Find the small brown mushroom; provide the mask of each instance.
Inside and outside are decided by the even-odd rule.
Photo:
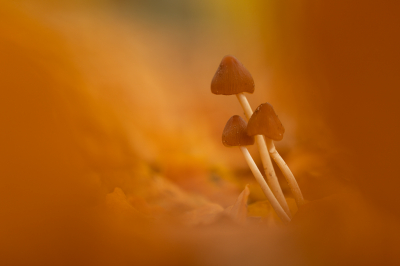
[[[239,116],[235,115],[229,119],[224,129],[222,136],[222,141],[225,146],[239,146],[242,152],[249,167],[270,203],[282,221],[286,223],[290,222],[290,218],[284,210],[272,192],[251,156],[246,147],[246,145],[250,145],[254,143],[254,139],[246,135],[245,130],[246,132],[247,123]]]
[[[244,67],[242,63],[232,56],[226,55],[222,60],[211,82],[211,89],[212,93],[220,95],[231,95],[235,94],[244,111],[245,115],[248,121],[253,113],[252,109],[248,102],[244,92],[253,93],[255,85],[252,77],[248,70]],[[267,180],[271,187],[274,194],[277,198],[279,202],[283,207],[287,214],[291,217],[290,209],[289,208],[284,195],[278,181],[265,141],[262,135],[257,135],[255,139],[261,158]]]
[[[249,120],[247,130],[247,134],[250,136],[259,135],[263,135],[271,139],[278,141],[282,140],[285,130],[280,120],[276,114],[271,104],[267,102],[260,105],[255,111]]]
[[[247,124],[240,116],[236,115],[233,115],[228,121],[224,129],[222,136],[222,141],[224,145],[228,147],[231,146],[242,146],[253,145],[254,143],[254,137],[249,136],[246,134],[246,130]]]
[[[264,135],[268,150],[271,156],[281,170],[289,186],[298,206],[304,205],[304,199],[302,195],[301,191],[295,178],[288,166],[280,155],[277,151],[273,142],[273,140],[282,140],[284,132],[284,128],[281,122],[275,112],[271,104],[267,103],[263,103],[258,107],[249,120],[247,129],[247,133],[249,136],[260,135]]]
[[[230,55],[226,55],[222,60],[212,80],[211,89],[212,93],[219,95],[232,95],[244,92],[253,93],[255,85],[254,86],[254,81],[250,73],[243,65],[243,64],[234,57]]]

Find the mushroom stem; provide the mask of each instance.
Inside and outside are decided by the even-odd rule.
[[[265,173],[268,183],[271,187],[272,190],[278,201],[285,211],[289,217],[291,217],[291,213],[283,193],[280,186],[275,172],[270,157],[265,141],[262,135],[256,135],[255,138],[264,168]],[[249,120],[253,113],[253,112],[248,102],[246,96],[242,93],[236,94],[236,95],[244,111],[247,120]]]
[[[238,93],[236,95],[241,105],[245,115],[247,119],[248,120],[249,120],[253,113],[252,109],[244,93]]]
[[[281,220],[285,223],[289,223],[291,219],[289,217],[277,200],[268,185],[260,172],[251,156],[246,147],[242,146],[240,146],[240,148],[244,156],[246,161],[257,181],[261,187],[268,200]]]
[[[299,206],[303,205],[305,202],[300,189],[296,180],[293,174],[286,163],[277,151],[273,142],[273,140],[266,138],[265,138],[269,153],[273,159],[277,164],[282,172],[289,186],[297,204]]]

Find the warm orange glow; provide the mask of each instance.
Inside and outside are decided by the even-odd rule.
[[[398,97],[400,61],[399,9],[395,4],[354,1],[343,6],[336,1],[204,1],[147,1],[99,1],[0,1],[0,265],[398,265],[400,204],[396,193],[400,184],[397,167],[399,155]],[[235,54],[254,77],[255,92],[247,97],[253,108],[268,101],[275,107],[286,130],[282,141],[276,143],[276,148],[293,171],[307,203],[298,208],[283,177],[279,176],[293,219],[287,226],[281,222],[255,181],[239,149],[224,147],[221,142],[222,130],[230,116],[244,114],[235,96],[212,95],[209,84],[221,59],[225,54]],[[260,168],[261,162],[256,147],[249,147],[250,152]]]

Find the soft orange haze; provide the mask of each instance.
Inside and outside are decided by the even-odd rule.
[[[179,1],[58,1],[0,1],[0,265],[379,265],[398,265],[400,202],[397,193],[400,182],[397,166],[400,145],[398,120],[399,104],[400,37],[399,4],[388,1],[377,3],[354,1],[344,4],[333,1]],[[295,214],[291,223],[285,226],[279,220],[252,176],[239,149],[223,147],[221,136],[226,121],[233,115],[244,115],[235,96],[213,95],[209,86],[222,57],[229,53],[237,57],[251,73],[255,82],[255,93],[247,95],[253,109],[265,102],[271,103],[285,128],[284,138],[275,144],[296,177],[307,203],[297,210],[288,186],[278,171],[289,206]],[[250,151],[260,168],[260,159],[256,149],[251,146]]]

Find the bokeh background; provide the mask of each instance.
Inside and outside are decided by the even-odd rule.
[[[19,1],[0,1],[0,264],[5,265],[378,265],[398,265],[400,202],[397,194],[400,183],[398,174],[399,144],[398,116],[399,110],[400,31],[399,4],[395,1],[277,1],[273,0],[229,1],[138,0],[92,1]],[[298,210],[290,224],[283,226],[271,212],[265,211],[269,206],[246,166],[239,149],[223,147],[220,134],[231,115],[243,114],[235,97],[211,95],[210,83],[221,59],[228,54],[236,56],[252,74],[256,85],[255,93],[247,96],[253,108],[266,101],[273,105],[286,129],[285,138],[275,145],[294,173],[308,203]],[[223,211],[234,203],[247,183],[249,187],[247,225],[239,224]],[[289,189],[277,170],[289,203],[293,202]],[[250,150],[259,166],[260,160],[256,150],[251,146]]]

